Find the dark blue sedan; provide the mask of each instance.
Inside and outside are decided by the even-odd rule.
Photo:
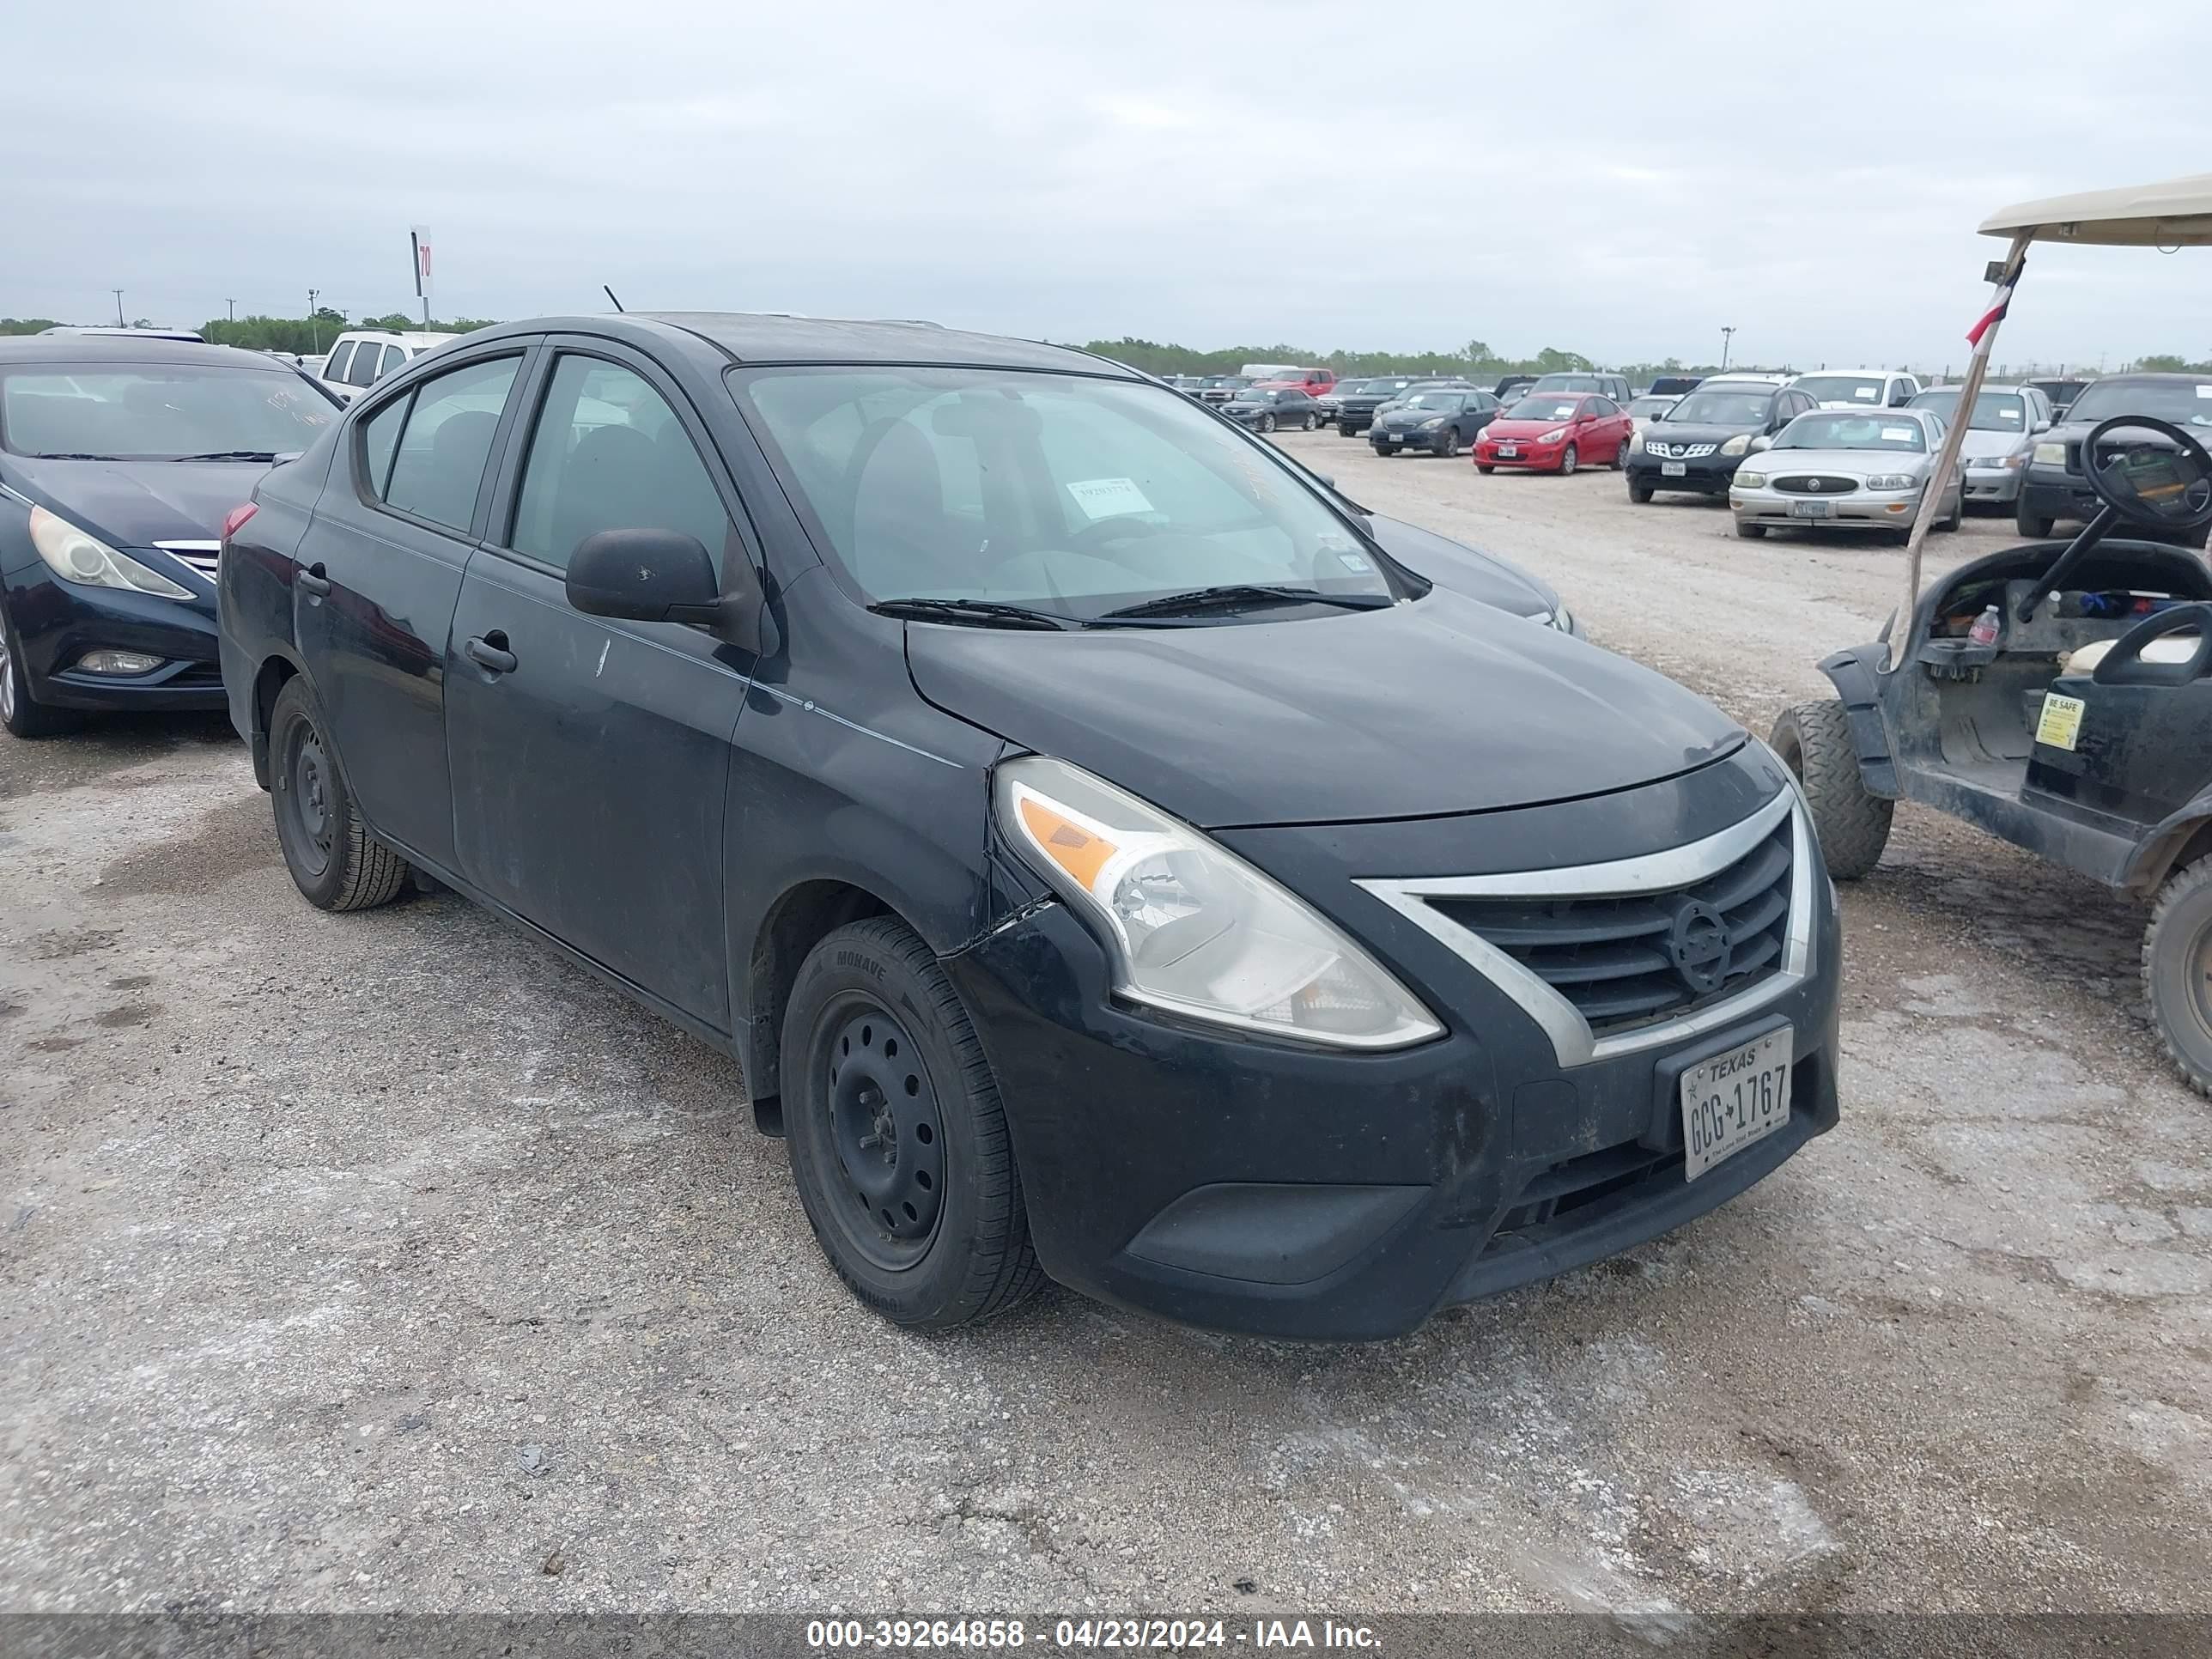
[[[86,711],[215,709],[224,706],[216,639],[215,579],[222,523],[273,463],[302,452],[336,419],[339,405],[294,366],[252,351],[152,338],[75,336],[0,339],[0,723],[16,737],[46,736],[73,726]]]

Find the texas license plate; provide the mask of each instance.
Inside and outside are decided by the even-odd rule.
[[[1790,1121],[1794,1030],[1785,1026],[1743,1045],[1699,1061],[1681,1075],[1680,1097],[1686,1147],[1686,1180],[1693,1180],[1726,1158],[1784,1127]]]
[[[1799,501],[1790,503],[1790,512],[1792,516],[1805,519],[1824,519],[1831,516],[1832,503],[1823,501]]]
[[[1516,444],[1501,442],[1497,447],[1497,454],[1503,459],[1511,459],[1517,458],[1518,449]]]
[[[1662,462],[1661,468],[1662,476],[1673,477],[1685,477],[1686,473],[1686,465],[1681,462]]]

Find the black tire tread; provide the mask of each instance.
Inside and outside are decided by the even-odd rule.
[[[5,727],[15,738],[33,740],[79,730],[85,720],[80,711],[41,704],[31,697],[27,672],[24,668],[21,645],[4,614],[0,612],[0,629],[7,630],[9,647],[8,672],[15,681],[15,713]]]
[[[1822,855],[1831,875],[1838,880],[1857,880],[1878,865],[1891,831],[1895,803],[1866,789],[1844,704],[1836,699],[1799,703],[1785,709],[1776,723],[1770,742],[1788,763],[1795,754],[1796,770],[1804,785]]]
[[[331,913],[347,913],[373,908],[390,902],[408,887],[410,866],[401,854],[373,836],[361,822],[351,797],[350,787],[319,702],[304,677],[294,676],[281,689],[269,723],[272,735],[281,731],[289,708],[297,707],[319,733],[337,785],[343,792],[345,833],[342,842],[333,847],[333,857],[338,859],[343,874],[335,893],[325,902],[307,895],[309,902]]]
[[[976,1176],[986,1198],[986,1211],[1004,1215],[1005,1224],[979,1238],[963,1292],[947,1315],[919,1328],[947,1330],[1000,1316],[1028,1298],[1047,1282],[1029,1233],[1020,1179],[994,1073],[957,990],[926,944],[903,921],[890,915],[861,920],[836,930],[814,948],[800,973],[832,953],[839,941],[863,946],[899,961],[920,981],[928,1000],[928,1011],[948,1038],[960,1069],[960,1081],[977,1106],[975,1127],[979,1146]],[[881,1313],[886,1310],[825,1247],[830,1264],[857,1298]],[[787,1064],[796,1058],[789,1028],[783,1037]]]
[[[2173,1038],[2168,1023],[2161,1015],[2156,985],[2154,952],[2161,931],[2179,908],[2212,884],[2212,857],[2203,857],[2169,876],[2160,888],[2141,946],[2141,968],[2145,997],[2152,1024],[2166,1052],[2192,1089],[2201,1095],[2212,1096],[2212,1066],[2202,1057],[2190,1055]]]

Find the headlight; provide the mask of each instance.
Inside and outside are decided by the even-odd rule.
[[[2066,461],[2065,445],[2062,442],[2037,443],[2033,451],[2034,464],[2049,465],[2063,468]]]
[[[1871,490],[1904,490],[1916,488],[1921,481],[1913,475],[1902,473],[1869,475],[1865,481],[1865,487]]]
[[[1441,428],[1444,423],[1443,417],[1438,416],[1421,422],[1419,430],[1432,430]]]
[[[1735,486],[1746,489],[1758,489],[1765,487],[1767,478],[1765,473],[1740,470],[1734,476],[1733,483]]]
[[[1548,620],[1551,627],[1572,635],[1576,631],[1575,620],[1566,605],[1561,602],[1552,612]]]
[[[2015,470],[2023,467],[2027,464],[2027,457],[2025,452],[2015,452],[2002,458],[2001,465],[2005,470]]]
[[[1339,1048],[1375,1049],[1401,1047],[1441,1035],[1442,1025],[1361,948],[1298,898],[1206,836],[1067,763],[1029,756],[1001,764],[994,782],[1000,823],[1048,883],[1104,932],[1115,958],[1115,989],[1126,998],[1208,1023]]]
[[[1727,440],[1721,447],[1717,453],[1723,457],[1735,457],[1743,455],[1748,453],[1751,434],[1741,434]]]
[[[1542,434],[1536,441],[1540,443],[1549,444],[1561,441],[1565,435],[1565,429],[1562,428],[1552,430]]]
[[[1644,446],[1644,434],[1640,429],[1632,432],[1628,442],[1628,447],[1631,452],[1641,452]]]
[[[33,506],[29,514],[29,528],[33,546],[45,562],[61,579],[82,584],[141,592],[170,599],[190,600],[195,597],[188,589],[130,558],[42,507]]]

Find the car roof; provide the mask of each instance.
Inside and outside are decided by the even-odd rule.
[[[1742,388],[1779,389],[1797,377],[1754,372],[1739,374],[1718,374],[1704,379],[1692,390],[1697,392],[1716,389]]]
[[[17,363],[123,364],[218,364],[289,374],[297,374],[295,367],[255,350],[150,336],[122,337],[82,334],[65,336],[40,335],[0,337],[0,365]]]
[[[1073,348],[950,329],[924,321],[822,319],[771,313],[671,311],[596,317],[577,324],[593,331],[610,332],[610,325],[632,320],[684,331],[712,344],[738,362],[842,363],[869,362],[1035,368],[1135,379],[1143,378],[1125,366]],[[562,319],[539,319],[533,331],[556,327]]]
[[[464,337],[455,332],[435,331],[404,331],[377,328],[356,328],[342,331],[333,342],[333,347],[348,338],[373,339],[386,343],[397,343],[411,345],[441,343]]]
[[[1911,377],[1910,371],[1878,368],[1831,367],[1812,371],[1802,371],[1792,378],[1800,380],[1817,376],[1849,375],[1863,375],[1874,377]]]

